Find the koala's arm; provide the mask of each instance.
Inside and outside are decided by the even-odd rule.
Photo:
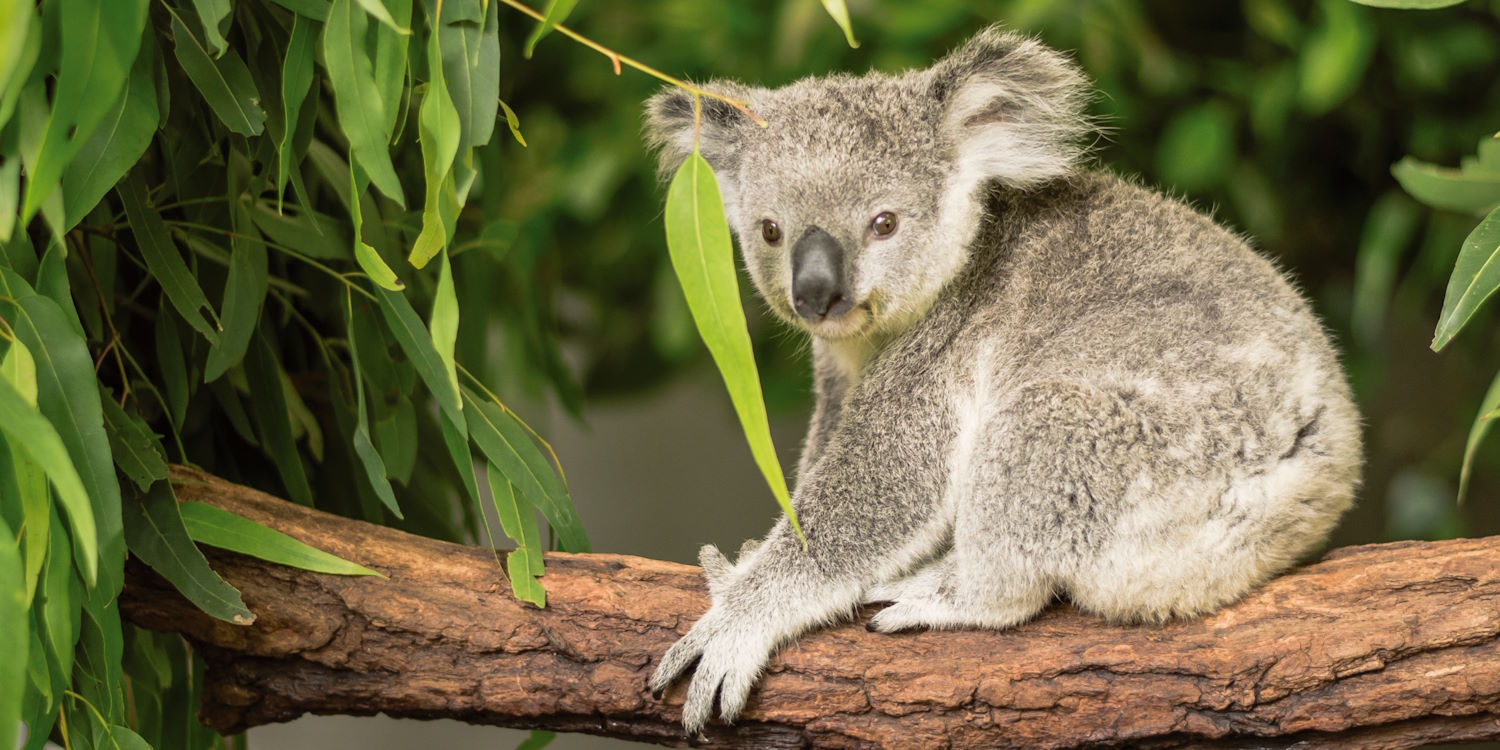
[[[944,457],[955,427],[936,389],[865,380],[853,389],[821,454],[800,479],[792,499],[808,542],[806,552],[784,517],[759,547],[731,568],[711,545],[702,552],[713,595],[713,606],[664,657],[650,684],[659,693],[696,662],[683,713],[685,727],[694,735],[712,715],[716,694],[725,719],[737,716],[762,668],[777,646],[812,628],[849,615],[868,586],[895,575],[939,546],[951,521],[941,509],[945,480]]]
[[[847,378],[839,369],[822,347],[821,342],[814,342],[814,382],[816,402],[804,442],[796,476],[798,484],[807,476],[824,452],[828,442],[839,421],[848,383]]]

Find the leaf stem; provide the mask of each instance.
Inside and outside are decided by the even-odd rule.
[[[665,73],[658,69],[610,49],[576,32],[564,25],[559,24],[554,26],[554,30],[599,53],[610,59],[617,75],[621,72],[621,64],[627,66],[699,96],[703,96],[722,101],[732,106],[758,125],[765,128],[768,123],[749,109],[746,102],[712,92]],[[498,0],[504,4],[538,21],[545,21],[545,15],[516,0]]]

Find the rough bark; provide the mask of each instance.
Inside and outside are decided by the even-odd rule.
[[[1500,538],[1352,546],[1270,583],[1216,616],[1159,627],[1114,627],[1062,605],[1010,632],[869,633],[857,622],[812,633],[777,655],[736,727],[714,723],[700,744],[713,747],[944,747],[1213,746],[1393,748],[1500,736]],[[644,686],[657,657],[707,608],[706,590],[696,567],[626,556],[548,554],[547,609],[514,601],[489,551],[439,542],[301,507],[191,470],[175,469],[179,498],[209,502],[381,571],[389,579],[322,576],[215,551],[209,558],[260,619],[246,628],[203,616],[146,568],[133,564],[120,607],[130,622],[184,634],[210,663],[201,718],[226,733],[311,713],[403,716],[594,733],[674,745],[688,744],[678,725],[683,686],[654,701]]]

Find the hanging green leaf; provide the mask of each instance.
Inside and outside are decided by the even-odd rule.
[[[1405,190],[1418,200],[1430,207],[1470,214],[1482,215],[1500,205],[1500,173],[1482,169],[1452,169],[1429,164],[1407,156],[1392,167],[1392,174]]]
[[[695,150],[677,171],[669,187],[665,211],[667,242],[672,264],[700,334],[723,377],[753,455],[772,492],[800,539],[802,534],[772,442],[759,379],[740,297],[727,221],[716,179],[708,163]]]
[[[356,394],[356,425],[354,433],[354,449],[366,472],[366,476],[379,499],[397,518],[404,518],[388,479],[385,465],[370,436],[363,378],[360,370],[358,347],[353,318],[352,292],[346,292],[345,306],[347,338],[350,350],[351,376],[354,381]]]
[[[249,625],[257,619],[244,605],[238,592],[214,572],[187,532],[170,482],[157,482],[149,491],[139,494],[132,492],[125,505],[125,529],[131,552],[167,580],[194,605],[211,616],[238,625]]]
[[[374,44],[373,72],[381,100],[385,105],[382,124],[384,140],[388,143],[394,142],[397,123],[405,117],[406,101],[404,96],[408,75],[409,61],[410,32],[402,33],[382,24],[371,28]],[[379,5],[399,29],[409,25],[412,17],[412,0],[359,0]]]
[[[1478,309],[1500,286],[1500,206],[1489,213],[1464,241],[1447,288],[1443,308],[1431,346],[1434,351],[1440,351],[1464,327]]]
[[[439,254],[439,276],[434,298],[429,328],[434,348],[443,363],[445,373],[453,392],[459,392],[455,355],[459,321],[459,308],[452,276],[451,267],[446,251]]]
[[[186,502],[179,509],[187,532],[194,541],[278,564],[305,570],[336,575],[369,576],[386,577],[378,572],[310,546],[287,535],[229,511],[200,502]]]
[[[217,58],[224,54],[228,46],[225,36],[229,27],[232,9],[230,0],[192,0],[203,29],[204,38],[212,53],[212,57]]]
[[[131,172],[116,188],[141,254],[144,258],[151,274],[160,285],[165,295],[179,314],[211,343],[216,343],[218,338],[218,324],[210,304],[171,238],[161,217],[150,204],[146,188],[137,172]],[[204,317],[205,310],[210,318]]]
[[[577,0],[548,0],[543,20],[534,28],[526,40],[523,49],[523,56],[528,60],[532,58],[537,43],[566,19],[576,5]],[[831,0],[838,3],[842,7],[842,0]],[[829,5],[830,0],[824,0],[825,6]],[[847,24],[847,14],[843,23]]]
[[[288,403],[283,389],[281,368],[272,349],[262,333],[257,332],[245,356],[243,366],[246,379],[249,384],[251,411],[261,445],[276,466],[290,499],[307,506],[313,505],[313,495],[293,435]]]
[[[547,459],[531,438],[526,428],[509,412],[491,401],[483,399],[468,389],[464,389],[469,419],[469,432],[479,450],[531,504],[540,509],[558,535],[564,550],[571,552],[591,552],[591,545],[579,519],[567,489]]]
[[[119,512],[119,486],[115,477],[92,364],[85,342],[69,327],[64,314],[53,301],[34,293],[10,270],[0,266],[0,315],[10,323],[18,340],[26,346],[35,361],[40,424],[30,409],[17,409],[5,418],[5,431],[24,434],[30,458],[43,467],[56,489],[72,526],[77,563],[91,585],[97,581],[100,588],[118,590],[123,569],[124,551]],[[73,468],[71,475],[58,456],[55,445],[46,435],[50,430],[60,439]],[[82,488],[71,481],[76,475]],[[66,486],[58,487],[59,476]]]
[[[233,231],[228,275],[225,282],[222,323],[224,329],[217,343],[210,348],[205,364],[204,381],[210,382],[222,376],[228,369],[243,359],[258,324],[269,284],[267,251],[255,229],[250,211],[243,201],[235,201],[231,208]]]
[[[93,513],[82,481],[61,438],[50,422],[26,402],[8,381],[0,381],[0,431],[4,432],[9,444],[17,448],[43,469],[58,494],[59,501],[68,515],[75,543],[81,546],[80,562],[84,567],[84,574],[92,581],[97,571],[97,534]]]
[[[163,386],[166,393],[167,407],[174,427],[180,430],[185,419],[192,389],[187,372],[186,356],[183,349],[175,314],[165,305],[158,313],[154,327],[154,343]]]
[[[423,99],[419,116],[419,138],[426,180],[426,194],[422,219],[422,229],[413,246],[408,259],[414,267],[421,268],[447,246],[457,214],[458,206],[450,173],[457,152],[460,134],[458,114],[444,82],[439,37],[434,34],[429,37],[427,61],[432,78]]]
[[[330,0],[272,0],[272,1],[299,16],[321,22],[327,20],[330,10]]]
[[[100,385],[100,394],[113,457],[117,466],[144,492],[155,482],[166,478],[168,471],[165,455],[158,439],[138,415],[127,413],[114,399],[107,389]]]
[[[514,111],[503,100],[499,100],[498,104],[504,114],[508,127],[514,138],[524,149],[527,145],[520,128],[519,119]]]
[[[5,638],[6,655],[0,662],[0,738],[9,738],[5,741],[13,744],[18,735],[31,639],[27,637],[29,615],[23,564],[18,547],[12,542],[17,535],[0,516],[0,636]]]
[[[458,115],[460,130],[457,153],[463,154],[489,143],[495,127],[499,103],[501,58],[499,35],[498,3],[464,0],[461,4],[444,6],[445,17],[439,31],[444,80]],[[450,9],[465,9],[463,14],[451,13]]]
[[[60,23],[60,61],[52,98],[53,103],[33,166],[29,171],[20,224],[25,225],[54,191],[65,169],[117,100],[139,50],[147,16],[147,0],[57,0],[57,17],[66,18],[66,23]]]
[[[24,574],[28,607],[33,599],[42,566],[46,558],[48,539],[51,529],[49,518],[50,501],[47,476],[41,465],[31,459],[26,449],[5,439],[4,431],[0,431],[0,495],[18,498],[25,531],[22,539]],[[0,379],[9,383],[20,396],[26,406],[36,408],[38,392],[34,360],[21,340],[14,340],[0,363]],[[72,501],[87,509],[86,499],[74,497]]]
[[[293,139],[301,112],[301,108],[313,83],[316,39],[317,32],[312,21],[301,15],[295,15],[282,68],[281,93],[283,116],[283,131],[281,140],[277,145],[278,162],[277,183],[277,213],[281,212],[281,197],[284,192],[294,164]]]
[[[138,55],[117,101],[91,135],[80,147],[76,157],[69,163],[62,177],[62,192],[65,211],[65,229],[71,229],[86,216],[140,158],[149,145],[159,123],[159,114],[152,74],[153,44],[148,41],[145,49]]]
[[[410,28],[399,24],[392,15],[389,9],[379,0],[358,0],[361,7],[371,16],[397,34],[406,35],[412,34]]]
[[[821,0],[826,11],[844,33],[848,45],[852,48],[858,48],[859,44],[854,35],[848,10],[844,0]]]
[[[1494,423],[1493,411],[1500,408],[1500,373],[1497,373],[1485,394],[1467,436],[1460,477],[1460,483],[1458,491],[1458,501],[1462,502],[1466,495],[1471,477],[1474,459],[1478,449],[1484,440]]]
[[[222,123],[233,132],[247,136],[258,135],[263,131],[266,115],[259,104],[261,98],[245,61],[235,50],[229,50],[216,59],[193,34],[180,16],[169,6],[165,6],[171,14],[175,57],[191,82]]]
[[[493,503],[504,532],[517,547],[507,555],[507,568],[514,595],[521,599],[545,608],[545,589],[537,579],[544,571],[541,541],[533,505],[523,496],[518,495],[514,487],[505,477],[502,471],[491,464],[486,471]]]
[[[374,75],[374,66],[364,42],[367,36],[368,15],[356,8],[354,0],[333,0],[323,32],[324,64],[334,92],[339,124],[348,140],[355,159],[380,192],[404,207],[404,197],[388,150],[384,123],[388,106],[397,104],[383,102]]]
[[[377,289],[375,296],[388,328],[424,383],[455,428],[463,435],[465,423],[458,391],[447,374],[447,367],[434,346],[432,337],[406,297],[400,293]]]
[[[364,189],[357,175],[357,167],[351,158],[350,175],[352,195],[357,197],[349,202],[354,232],[353,254],[360,267],[376,285],[391,291],[400,291],[406,287],[375,249],[362,240],[362,217],[358,197],[363,195]]]

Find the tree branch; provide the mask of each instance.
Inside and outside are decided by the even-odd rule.
[[[714,723],[702,744],[713,747],[1072,747],[1088,745],[1393,748],[1500,736],[1500,538],[1353,546],[1271,583],[1217,616],[1160,627],[1115,627],[1061,605],[1015,631],[873,635],[855,623],[811,633],[777,656],[736,727]],[[625,556],[548,554],[545,579],[549,605],[544,611],[515,601],[488,551],[439,542],[297,506],[192,470],[176,468],[178,498],[213,503],[385,573],[389,579],[322,576],[210,550],[210,560],[260,618],[241,628],[203,615],[143,566],[132,564],[121,603],[123,615],[138,625],[188,636],[210,665],[201,717],[225,733],[314,713],[457,719],[477,723],[583,732],[669,744],[687,744],[678,725],[683,686],[656,702],[647,693],[646,678],[663,651],[707,608],[706,590],[696,567]]]

